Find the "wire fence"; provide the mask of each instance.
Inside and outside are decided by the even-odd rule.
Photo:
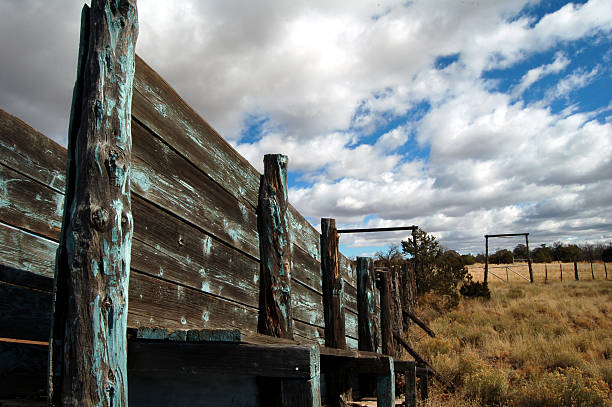
[[[573,263],[569,262],[563,263],[555,262],[553,263],[532,263],[532,268],[534,276],[534,282],[557,281],[572,281],[576,279],[576,269],[579,280],[607,280],[610,269],[611,263],[597,262],[590,263],[584,262]],[[494,281],[510,283],[513,282],[522,282],[529,283],[529,271],[527,262],[517,262],[510,264],[489,264],[488,268],[489,278],[490,282]],[[468,266],[468,271],[472,276],[474,281],[484,281],[484,264],[478,263],[473,265]]]

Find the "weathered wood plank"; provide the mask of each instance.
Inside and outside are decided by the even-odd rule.
[[[357,294],[358,314],[358,328],[359,350],[376,352],[379,340],[379,333],[376,322],[378,318],[375,305],[375,276],[373,266],[373,262],[371,258],[357,257],[357,277],[358,290]]]
[[[291,231],[294,244],[298,246],[315,260],[319,262],[321,261],[320,248],[320,233],[299,213],[295,207],[289,205],[288,212],[288,219],[291,226]]]
[[[308,324],[304,322],[294,319],[294,328],[297,341],[298,340],[301,342],[305,340],[308,341],[312,341],[317,343],[320,345],[325,345],[324,334],[324,328]]]
[[[258,306],[259,266],[257,261],[193,227],[175,218],[141,198],[135,196],[132,202],[134,221],[134,237],[132,255],[132,265],[134,269],[215,295],[230,299],[254,307]]]
[[[54,329],[51,345],[53,370],[51,377],[50,404],[66,406],[86,405],[115,406],[127,405],[127,339],[128,291],[133,228],[130,193],[131,150],[132,146],[131,123],[132,87],[135,65],[135,45],[138,34],[136,0],[93,0],[90,11],[84,11],[79,69],[73,100],[69,137],[66,203],[55,278]]]
[[[3,342],[0,341],[0,398],[7,397],[29,397],[44,396],[46,392],[46,384],[47,346],[17,343]]]
[[[282,406],[291,407],[321,407],[320,375],[309,380],[289,379],[283,379],[281,382],[281,400]]]
[[[243,332],[255,332],[257,325],[257,309],[249,307],[220,298],[189,288],[178,285],[133,271],[131,275],[129,303],[128,327],[132,328],[157,326],[171,329],[234,328],[239,329]]]
[[[322,295],[322,290],[321,267],[320,262],[307,253],[299,246],[294,242],[292,255],[293,263],[292,278],[311,288],[312,289]]]
[[[357,314],[345,309],[344,311],[345,317],[345,337],[349,337],[358,340],[358,316]]]
[[[10,168],[27,175],[41,183],[63,193],[65,186],[66,150],[61,146],[37,131],[18,118],[0,109],[0,162]]]
[[[259,345],[224,343],[212,343],[198,344],[183,342],[154,342],[132,341],[129,344],[129,368],[132,372],[137,371],[181,371],[193,374],[206,373],[222,373],[233,372],[234,374],[270,377],[310,379],[319,374],[319,348],[315,345]]]
[[[137,329],[131,340],[163,340],[185,342],[227,342],[240,343],[242,339],[241,331],[237,329],[201,329],[179,330],[170,330],[166,328],[160,328],[142,327]],[[128,339],[130,335],[128,331]]]
[[[242,157],[175,92],[170,85],[141,59],[137,56],[132,111],[135,118],[162,138],[190,161],[198,166],[205,173],[235,196],[256,208],[260,174]]]
[[[286,215],[288,202],[287,189],[287,171],[288,161],[287,157],[279,154],[269,154],[264,156],[264,174],[261,178],[257,211],[257,228],[259,235],[260,274],[258,332],[272,336],[293,339],[293,317],[291,277],[292,271],[291,247],[292,243]]]
[[[323,313],[323,299],[321,295],[302,285],[294,282],[292,285],[292,298],[293,318],[324,328],[325,324]]]
[[[325,322],[325,340],[326,346],[344,349],[346,347],[345,332],[345,316],[343,308],[343,287],[342,280],[339,273],[338,254],[338,237],[334,219],[326,218],[321,218],[321,225],[322,230],[321,241],[321,258],[324,314]]]
[[[41,291],[45,291],[50,294],[53,288],[53,282],[51,278],[41,276],[37,274],[22,270],[17,269],[0,264],[0,282],[21,286],[34,289]]]
[[[356,288],[357,284],[356,279],[356,263],[352,261],[342,254],[343,253],[338,252],[338,262],[339,270],[341,277],[353,288],[356,296]]]
[[[56,241],[58,241],[61,228],[61,217],[63,210],[64,195],[60,193],[0,164],[0,221]]]
[[[151,134],[136,122],[132,130],[133,138],[133,167],[131,176],[134,192],[162,207],[233,246],[242,250],[256,258],[259,258],[256,217],[255,210],[230,194],[182,157]]]
[[[356,285],[354,286],[349,282],[343,279],[344,294],[343,299],[345,309],[349,310],[357,315],[358,310],[357,301],[357,290]]]
[[[51,296],[49,292],[31,289],[24,287],[0,283],[0,337],[15,339],[38,341],[48,341],[50,332],[51,310]]]
[[[391,276],[386,272],[380,273],[381,285],[380,293],[381,309],[381,331],[382,353],[386,355],[394,355],[394,343],[392,325],[392,308],[393,306],[391,294]]]
[[[26,233],[7,225],[0,223],[0,264],[16,269],[32,273],[43,277],[52,278],[53,276],[55,264],[55,254],[57,247],[57,243],[47,239]]]
[[[390,356],[388,359],[389,363],[388,371],[384,373],[379,374],[377,380],[377,407],[395,407],[395,382],[394,365],[393,360]]]

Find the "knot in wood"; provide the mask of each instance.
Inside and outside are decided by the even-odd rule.
[[[181,247],[184,245],[183,237],[181,236],[179,236],[178,242],[178,246]]]
[[[109,219],[108,212],[101,208],[97,208],[92,211],[91,216],[91,221],[96,230],[101,232],[106,230],[108,223]]]

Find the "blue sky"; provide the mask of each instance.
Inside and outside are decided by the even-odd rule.
[[[482,252],[486,233],[529,232],[533,245],[561,240],[565,242],[606,242],[612,240],[612,69],[612,15],[609,0],[593,0],[576,2],[511,0],[459,2],[453,0],[391,1],[215,1],[185,0],[173,5],[161,0],[139,1],[140,33],[136,50],[214,127],[259,170],[265,153],[282,153],[289,156],[289,199],[317,228],[321,217],[335,217],[340,227],[379,227],[415,224],[436,235],[444,246],[464,252]],[[0,3],[0,36],[1,40],[0,105],[64,145],[74,75],[81,3],[72,1],[11,0]],[[406,233],[343,235],[341,250],[350,256],[372,254],[408,237]],[[516,242],[498,242],[511,248]]]

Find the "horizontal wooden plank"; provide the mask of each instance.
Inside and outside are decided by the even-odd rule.
[[[17,269],[36,274],[44,277],[53,278],[55,263],[55,255],[58,244],[50,240],[29,234],[4,224],[0,223],[0,264],[6,266]]]
[[[132,371],[150,371],[187,372],[191,374],[206,373],[228,373],[268,377],[301,378],[309,379],[319,374],[320,369],[319,360],[319,348],[315,345],[260,345],[225,343],[206,343],[198,344],[182,342],[149,342],[133,341],[128,343],[128,369]]]
[[[316,261],[320,262],[320,233],[300,214],[296,208],[291,205],[289,205],[287,213],[288,221],[290,227],[291,235],[293,242],[301,248],[304,252],[309,254]]]
[[[245,306],[192,289],[149,276],[133,270],[130,277],[129,298],[128,327],[132,328],[157,326],[171,329],[236,328],[244,332],[257,330],[257,309]]]
[[[259,248],[255,210],[230,194],[138,124],[134,123],[132,127],[133,146],[132,155],[132,169],[131,178],[133,191],[140,195],[215,236],[257,258],[259,257]]]
[[[296,338],[298,342],[308,341],[312,341],[317,343],[320,345],[324,345],[325,342],[324,337],[324,328],[308,324],[294,319],[294,331]]]
[[[344,294],[343,298],[344,303],[344,307],[354,313],[358,313],[357,306],[357,291],[355,287],[346,281],[344,281]]]
[[[158,328],[143,327],[136,329],[136,333],[132,335],[132,340],[154,340],[188,342],[229,342],[240,343],[242,339],[241,331],[237,329],[202,329],[180,330],[171,330],[164,328]],[[128,339],[131,333],[128,330]]]
[[[0,165],[0,221],[56,241],[58,241],[61,228],[64,196],[58,192],[1,164]]]
[[[31,288],[51,293],[53,289],[53,279],[22,270],[17,269],[5,266],[0,264],[0,282]]]
[[[0,337],[14,339],[37,341],[48,341],[50,334],[51,310],[51,294],[46,291],[35,290],[24,287],[0,283]]]
[[[293,281],[291,287],[293,314],[294,318],[320,327],[324,327],[323,307],[322,296],[311,289],[305,287],[299,283]]]
[[[346,309],[345,310],[345,335],[354,339],[358,339],[358,314]]]
[[[0,341],[0,398],[17,397],[32,397],[43,396],[46,394],[47,350],[47,346],[18,343],[4,342]]]
[[[357,350],[358,348],[358,339],[353,338],[348,336],[346,336],[346,344],[348,349]]]
[[[65,188],[65,178],[67,154],[66,149],[34,129],[18,118],[0,109],[0,162],[10,168],[27,175],[43,184],[48,186],[62,193]]]
[[[235,196],[247,202],[253,207],[257,207],[257,202],[260,174],[241,156],[173,90],[171,86],[139,57],[137,57],[132,108],[133,116],[175,149]]]
[[[132,268],[209,293],[227,298],[254,307],[258,307],[259,263],[248,256],[222,243],[197,229],[175,218],[139,197],[135,195],[132,202],[134,222],[134,237],[132,253]]]
[[[338,260],[339,266],[339,270],[341,277],[353,287],[356,288],[357,284],[356,283],[356,264],[341,253],[339,253]]]
[[[322,295],[321,269],[320,262],[312,257],[296,244],[293,244],[292,259],[293,264],[292,277]]]

